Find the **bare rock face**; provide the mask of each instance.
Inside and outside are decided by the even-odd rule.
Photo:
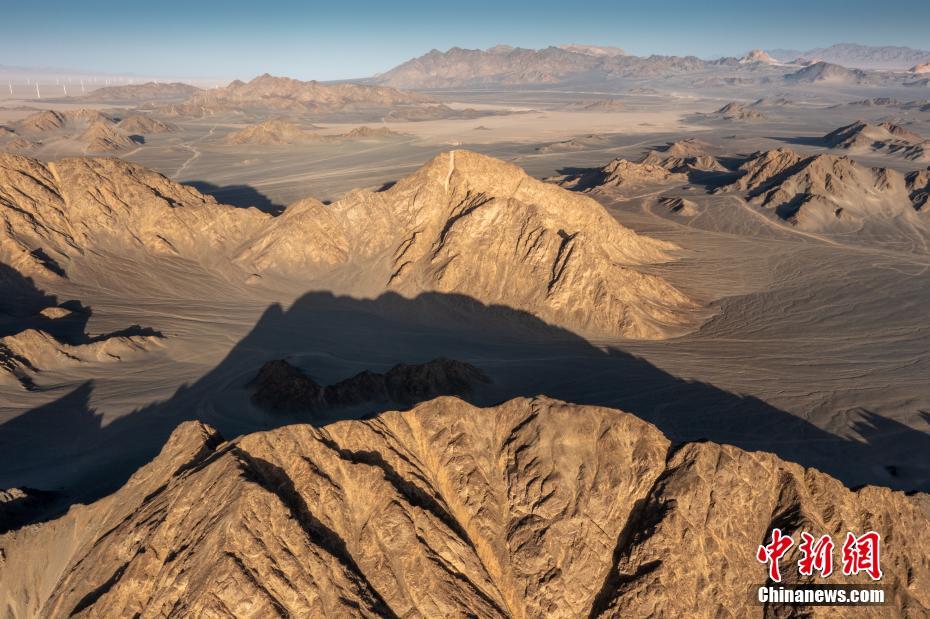
[[[175,132],[179,129],[176,126],[160,121],[145,115],[135,114],[126,117],[120,120],[118,126],[121,130],[129,134],[141,134],[143,135]]]
[[[356,294],[378,294],[388,289],[411,295],[426,291],[459,293],[489,304],[505,305],[585,333],[642,338],[660,338],[692,327],[694,303],[660,277],[640,271],[638,267],[671,260],[675,245],[639,235],[621,225],[595,200],[531,178],[511,164],[464,150],[443,154],[384,192],[355,191],[330,206],[311,199],[296,202],[276,219],[253,209],[234,209],[144,168],[114,159],[73,158],[47,164],[22,157],[0,154],[0,254],[0,258],[26,275],[56,276],[34,255],[37,248],[61,263],[87,259],[88,249],[101,248],[180,257],[245,278],[251,273],[305,280],[335,275]]]
[[[322,386],[302,371],[283,360],[270,361],[263,365],[253,383],[254,392],[251,400],[258,405],[279,411],[316,413],[338,408],[377,403],[391,403],[405,407],[440,396],[451,395],[468,398],[477,386],[490,381],[481,371],[468,363],[447,359],[437,359],[421,364],[396,364],[384,374],[366,371],[332,385]]]
[[[693,171],[709,171],[722,172],[727,170],[721,165],[714,152],[718,149],[707,142],[694,138],[686,138],[669,143],[658,149],[649,151],[640,163],[658,165],[674,174],[687,173]]]
[[[400,136],[401,134],[385,127],[377,127],[361,126],[353,129],[338,137],[350,140],[376,140],[390,138]]]
[[[656,161],[647,157],[646,161],[636,162],[618,157],[602,167],[550,179],[563,187],[577,191],[585,191],[597,189],[633,187],[645,184],[661,183],[674,180],[685,180],[684,175],[672,172],[662,165],[662,161]]]
[[[694,138],[687,138],[663,145],[646,153],[638,162],[618,157],[602,167],[585,170],[577,173],[546,179],[564,187],[577,191],[600,189],[635,187],[643,185],[685,181],[689,172],[722,172],[726,170],[712,153],[718,149],[710,144]],[[567,145],[575,144],[579,138],[558,144]]]
[[[776,525],[788,533],[874,529],[883,532],[882,565],[890,605],[885,607],[800,609],[808,616],[925,616],[930,610],[930,562],[914,550],[930,543],[930,521],[906,495],[872,487],[851,491],[824,474],[773,457],[706,442],[673,448],[656,428],[630,415],[603,408],[570,405],[544,398],[514,400],[493,408],[479,410],[455,398],[439,398],[405,413],[388,412],[373,420],[340,422],[323,428],[295,425],[226,442],[197,421],[180,425],[156,460],[139,470],[119,492],[88,506],[77,506],[61,519],[1,535],[0,604],[9,617],[108,616],[444,616],[515,617],[753,616],[776,609],[755,607],[752,587],[765,582],[766,568],[755,560],[755,550]],[[863,577],[833,575],[829,582],[864,582]],[[786,576],[797,556],[783,558]]]
[[[34,113],[15,123],[15,127],[19,133],[28,134],[39,134],[68,129],[85,129],[97,122],[113,124],[111,120],[99,111],[87,109],[80,109],[60,112],[51,110],[47,110]]]
[[[789,149],[781,148],[754,154],[739,168],[743,175],[727,188],[745,192],[751,203],[773,210],[781,218],[807,230],[832,230],[857,229],[869,221],[889,220],[914,214],[915,206],[911,199],[904,175],[886,168],[868,168],[846,157],[823,155],[804,157]]]
[[[314,201],[299,202],[287,209],[267,236],[254,243],[239,259],[255,265],[255,270],[343,268],[345,264],[364,264],[372,284],[410,294],[429,290],[465,294],[481,301],[525,310],[550,321],[589,332],[643,338],[658,338],[688,323],[693,303],[661,278],[637,271],[636,266],[668,260],[674,245],[640,236],[619,224],[594,200],[533,179],[513,165],[467,151],[454,151],[440,155],[416,172],[382,192],[355,191],[328,207]],[[304,253],[308,245],[317,248],[313,254]]]
[[[117,159],[69,158],[47,164],[21,156],[0,154],[0,257],[5,262],[28,276],[58,277],[35,254],[36,249],[63,262],[85,256],[87,250],[113,247],[165,255],[182,255],[189,258],[221,261],[221,253],[268,217],[253,210],[238,210],[218,205],[212,197],[204,196],[194,189],[171,181],[162,175]]]
[[[91,153],[110,152],[117,151],[134,146],[136,143],[128,134],[109,121],[97,121],[92,124],[79,136],[79,140],[86,143],[86,150]]]
[[[826,146],[856,152],[882,152],[916,161],[925,161],[930,160],[930,142],[919,135],[893,123],[885,122],[874,125],[860,121],[851,124],[837,129],[825,135],[822,140]]]
[[[765,51],[761,49],[755,49],[751,50],[739,60],[740,64],[779,64],[778,61],[771,56]]]

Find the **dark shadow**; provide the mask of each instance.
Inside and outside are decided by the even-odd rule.
[[[30,488],[20,488],[0,500],[0,535],[34,521],[34,514],[53,512],[58,493],[38,490]],[[0,495],[5,493],[0,489]]]
[[[803,206],[811,197],[811,195],[807,193],[802,193],[794,196],[788,201],[777,206],[775,210],[777,216],[783,220],[788,221],[792,221]]]
[[[38,260],[50,271],[61,277],[66,277],[66,274],[63,268],[41,248],[32,250],[31,255]]]
[[[14,334],[29,329],[41,330],[51,335],[61,342],[74,346],[98,342],[114,337],[145,336],[165,337],[162,333],[149,327],[134,325],[113,332],[90,335],[88,331],[88,323],[93,313],[92,309],[77,300],[59,301],[57,297],[46,293],[39,288],[32,279],[24,276],[4,263],[0,263],[0,337]],[[40,315],[43,310],[56,307],[68,310],[69,314],[59,317],[51,317]],[[32,255],[46,255],[40,250],[35,250]]]
[[[287,206],[275,203],[269,198],[249,185],[235,185],[221,186],[205,181],[195,180],[182,183],[194,188],[204,194],[214,197],[218,202],[240,208],[254,208],[277,217],[283,212]]]
[[[584,167],[568,166],[556,170],[557,175],[565,177],[566,184],[565,187],[574,191],[584,192],[602,185],[606,182],[608,175],[601,167],[588,168]]]
[[[386,191],[390,189],[395,185],[397,181],[389,181],[384,183],[375,191],[378,192],[382,192]]]
[[[145,144],[145,138],[143,135],[137,134],[131,134],[133,135],[129,135],[129,139],[136,144],[143,145]]]
[[[24,276],[6,264],[0,262],[0,338],[19,334],[28,330],[35,330],[49,334],[60,343],[77,346],[103,341],[115,337],[145,336],[164,337],[162,333],[151,328],[134,325],[113,332],[91,335],[88,331],[88,323],[93,313],[90,307],[85,306],[78,300],[59,301],[56,296],[47,294],[40,289],[31,278]],[[13,375],[25,390],[40,392],[33,375],[41,372],[41,368],[35,366],[31,360],[14,352],[0,341],[0,369]],[[57,264],[41,250],[33,250],[32,254],[46,265]]]
[[[47,307],[57,304],[57,298],[42,291],[31,278],[23,276],[20,272],[5,264],[0,261],[0,337],[7,335],[12,332],[4,329],[4,318],[10,321],[30,317]]]
[[[266,361],[286,357],[290,363],[330,383],[366,369],[380,372],[399,362],[420,363],[442,356],[473,364],[494,381],[475,392],[474,403],[486,406],[518,396],[546,395],[576,403],[603,405],[627,411],[658,426],[674,443],[706,439],[747,449],[774,452],[783,459],[824,470],[850,486],[871,483],[907,490],[930,490],[930,466],[922,454],[930,453],[930,435],[869,411],[854,411],[850,420],[862,439],[840,437],[754,397],[732,393],[707,383],[678,378],[623,350],[597,347],[569,331],[549,325],[527,313],[502,306],[489,306],[462,295],[425,293],[411,299],[389,292],[375,299],[358,299],[314,291],[299,298],[287,311],[271,304],[252,329],[216,367],[192,384],[181,386],[169,400],[152,404],[103,425],[91,405],[92,384],[85,383],[59,398],[0,425],[0,487],[28,486],[46,489],[68,488],[70,500],[90,501],[118,489],[139,466],[153,459],[178,423],[193,418],[214,425],[226,438],[301,421],[300,417],[265,412],[251,403],[249,384]],[[375,404],[368,408],[341,413],[320,423],[378,413],[387,406]],[[930,413],[922,416],[930,425]]]

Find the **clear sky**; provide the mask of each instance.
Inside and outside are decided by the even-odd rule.
[[[484,48],[500,43],[535,48],[570,42],[620,46],[633,54],[691,54],[703,57],[741,54],[754,47],[808,49],[843,42],[930,48],[930,0],[783,0],[730,2],[725,0],[551,1],[515,2],[480,0],[383,1],[331,0],[326,2],[270,0],[163,0],[104,2],[97,0],[2,0],[0,7],[0,65],[57,67],[154,76],[248,78],[265,72],[305,79],[338,79],[368,76],[431,50],[453,47]]]

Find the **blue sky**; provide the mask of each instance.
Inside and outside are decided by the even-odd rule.
[[[573,42],[620,46],[636,54],[692,54],[704,57],[741,54],[753,47],[806,49],[842,42],[930,48],[930,0],[841,1],[821,0],[764,2],[711,0],[603,1],[557,1],[513,2],[479,0],[366,2],[350,0],[324,2],[213,0],[162,0],[107,2],[96,0],[45,0],[41,2],[5,0],[0,5],[0,65],[47,66],[155,76],[246,78],[265,72],[305,79],[340,79],[371,75],[435,48],[443,50],[452,47],[485,48],[501,42],[530,48]]]

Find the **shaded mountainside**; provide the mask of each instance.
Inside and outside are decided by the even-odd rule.
[[[136,325],[125,328],[118,332],[92,335],[86,332],[90,311],[79,302],[74,300],[62,302],[39,289],[32,279],[23,276],[17,271],[0,261],[0,351],[0,383],[18,383],[26,389],[34,389],[34,377],[46,370],[73,367],[94,363],[114,363],[140,356],[146,352],[159,347],[162,334]],[[40,254],[34,257],[40,260],[48,258]]]
[[[254,391],[251,401],[270,410],[312,414],[339,408],[375,403],[389,403],[406,407],[444,395],[469,399],[475,388],[490,381],[481,371],[468,363],[442,358],[419,364],[397,364],[384,373],[365,371],[332,385],[322,386],[301,370],[284,360],[271,361],[264,364],[252,384]]]
[[[621,225],[595,200],[534,179],[512,164],[466,151],[454,151],[441,155],[385,191],[354,191],[330,206],[309,198],[293,204],[277,218],[252,209],[235,209],[139,166],[113,159],[67,159],[47,164],[15,155],[0,155],[0,258],[26,275],[57,276],[36,254],[37,249],[67,270],[72,261],[94,260],[95,247],[183,258],[243,281],[272,275],[308,283],[335,274],[356,294],[376,294],[390,288],[411,296],[428,290],[464,294],[486,303],[502,304],[587,333],[644,338],[660,338],[692,327],[695,304],[660,277],[636,268],[670,260],[676,246],[634,233]]]
[[[755,560],[755,550],[776,526],[789,534],[878,530],[883,534],[881,563],[889,606],[792,609],[813,617],[923,617],[930,611],[930,561],[912,550],[930,545],[930,521],[905,494],[871,486],[853,492],[826,474],[782,461],[773,455],[703,441],[674,447],[654,426],[615,410],[566,404],[546,398],[512,400],[494,408],[478,409],[454,398],[439,398],[405,413],[389,412],[371,420],[341,422],[322,428],[298,424],[225,442],[212,428],[195,421],[179,426],[155,460],[138,471],[117,493],[87,506],[77,506],[57,520],[0,536],[0,605],[11,618],[74,616],[447,616],[510,617],[749,616],[790,610],[758,607],[751,590],[765,581],[765,567]],[[798,582],[797,545],[781,560],[785,582]],[[869,577],[832,574],[829,583],[866,583]]]

